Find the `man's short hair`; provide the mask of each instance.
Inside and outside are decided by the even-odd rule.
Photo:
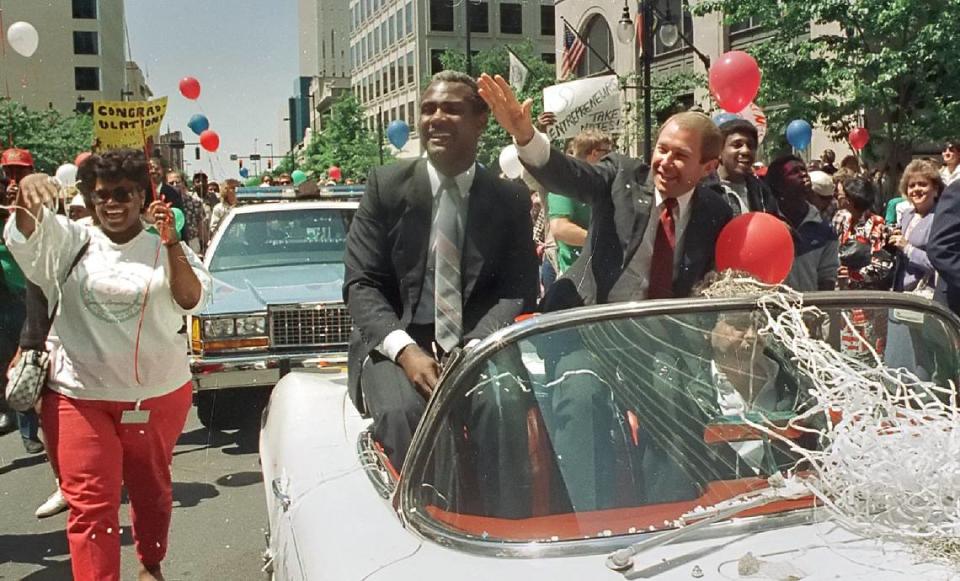
[[[608,134],[597,129],[587,128],[578,133],[571,141],[571,148],[572,152],[575,157],[582,157],[587,155],[602,145],[606,145],[611,148],[613,144],[613,138]]]
[[[437,73],[432,76],[430,82],[424,91],[434,84],[439,82],[464,84],[470,88],[472,94],[470,100],[476,113],[487,113],[489,109],[486,103],[479,94],[478,90],[478,86],[475,80],[465,73],[452,70],[445,70]]]
[[[240,181],[233,178],[229,178],[229,179],[224,180],[223,185],[228,186],[235,188],[239,187],[241,185]]]
[[[754,148],[759,144],[759,135],[755,126],[747,120],[738,118],[727,121],[719,126],[719,130],[723,136],[724,144],[731,135],[740,134],[749,136],[753,140]]]
[[[153,157],[148,161],[152,162],[156,162],[163,171],[167,170],[168,166],[164,159],[161,157],[156,156],[158,157]]]
[[[832,164],[836,159],[836,155],[834,151],[830,149],[825,149],[821,155],[821,159],[828,164]]]
[[[791,163],[800,163],[805,165],[804,161],[799,157],[793,154],[785,154],[778,157],[770,163],[767,169],[765,180],[768,186],[776,192],[781,192],[786,172],[786,166]]]
[[[692,111],[687,111],[672,115],[661,127],[658,138],[665,128],[672,124],[680,128],[696,132],[700,135],[701,163],[718,159],[724,144],[725,139],[716,124],[704,113]]]

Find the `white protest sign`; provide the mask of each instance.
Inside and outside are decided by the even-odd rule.
[[[621,102],[621,94],[616,74],[599,77],[581,79],[544,88],[544,111],[555,113],[558,121],[548,129],[548,136],[552,139],[563,139],[575,136],[583,129],[592,128],[612,134],[621,132],[622,123]]]

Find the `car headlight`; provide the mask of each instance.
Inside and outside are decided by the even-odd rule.
[[[237,336],[254,336],[266,334],[266,316],[250,316],[248,317],[240,317],[235,320],[235,332]]]
[[[203,320],[204,330],[204,338],[209,340],[234,336],[235,332],[235,320],[232,318],[216,318]]]

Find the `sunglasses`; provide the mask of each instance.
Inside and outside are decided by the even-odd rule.
[[[95,204],[105,204],[112,199],[118,203],[128,203],[135,194],[139,192],[139,188],[130,189],[120,186],[111,191],[105,190],[94,190],[91,197]]]

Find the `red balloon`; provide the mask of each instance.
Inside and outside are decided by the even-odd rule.
[[[329,178],[335,181],[340,181],[342,176],[341,169],[337,166],[331,166],[328,170],[328,174]]]
[[[193,77],[185,77],[179,81],[179,89],[181,94],[187,99],[194,100],[199,97],[201,90],[199,81]]]
[[[220,140],[219,135],[214,131],[209,129],[202,132],[199,139],[202,147],[209,152],[215,152],[219,147]]]
[[[75,159],[74,164],[79,168],[92,154],[91,152],[82,152],[77,155]]]
[[[870,137],[868,130],[863,127],[857,127],[849,132],[848,138],[852,147],[857,150],[862,150],[869,141]]]
[[[717,271],[732,269],[746,271],[761,281],[770,284],[778,284],[783,282],[791,270],[794,259],[794,246],[792,236],[788,228],[781,220],[767,213],[751,212],[739,216],[730,221],[721,231],[717,240],[715,254]]]
[[[709,76],[709,83],[710,91],[721,108],[727,111],[736,112],[744,109],[753,101],[759,90],[761,79],[761,72],[755,60],[748,53],[741,51],[730,51],[720,56],[717,62],[710,67]]]

